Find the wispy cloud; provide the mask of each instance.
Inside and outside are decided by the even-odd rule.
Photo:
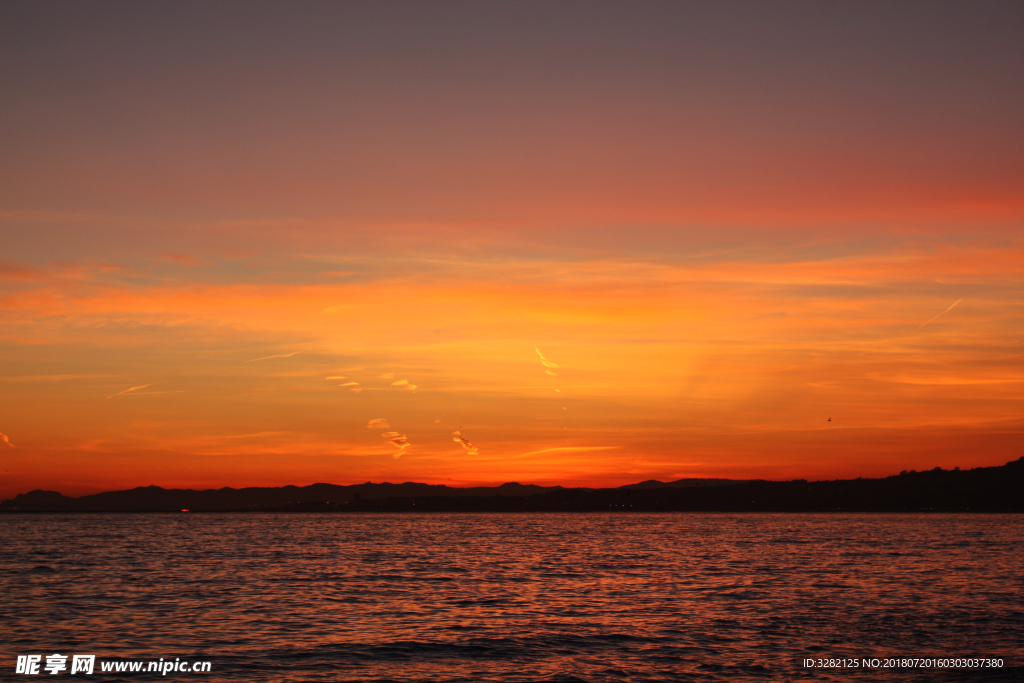
[[[453,441],[459,443],[466,451],[466,455],[478,455],[478,449],[468,440],[461,435],[460,431],[455,431],[453,434]]]
[[[367,429],[389,429],[390,427],[386,419],[382,418],[368,420]]]
[[[300,351],[296,351],[291,353],[283,354],[279,354],[258,358],[245,361],[247,363],[278,358],[285,358],[293,356],[302,352]]]
[[[539,357],[542,364],[547,368],[558,368],[559,366],[555,363],[546,358],[539,348],[535,348],[535,351]]]
[[[550,368],[559,368],[558,364],[551,361],[543,354],[539,348],[535,348],[535,351],[539,357],[542,364],[545,368],[545,373],[550,376],[557,377],[557,373],[553,372]],[[561,393],[560,389],[556,388],[553,390],[557,393]]]
[[[16,448],[14,446],[10,441],[7,435],[0,433],[0,439],[2,439],[6,444],[12,448]]]
[[[145,385],[136,386],[106,397],[107,399],[131,393],[152,386],[159,383],[159,382],[155,383],[152,383]]]
[[[382,433],[382,437],[387,438],[389,443],[398,449],[398,451],[392,455],[394,459],[398,459],[407,449],[411,445],[406,435],[393,431],[392,431]]]
[[[951,310],[957,305],[965,299],[961,298],[952,304],[946,309],[925,322],[916,328],[915,331],[920,329]]]

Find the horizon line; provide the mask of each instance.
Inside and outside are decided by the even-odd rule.
[[[718,481],[735,483],[770,482],[782,483],[789,482],[823,482],[869,480],[878,480],[910,474],[916,474],[939,471],[944,472],[964,472],[1001,467],[1020,461],[1024,461],[1024,456],[999,465],[982,466],[964,469],[957,466],[951,469],[945,469],[939,466],[923,470],[902,470],[897,473],[875,477],[856,477],[829,479],[806,479],[802,478],[780,479],[769,479],[761,478],[739,479],[720,477],[688,477],[666,481],[651,479],[615,486],[595,487],[534,484],[511,481],[495,485],[483,485],[457,486],[416,481],[407,481],[396,483],[386,481],[378,482],[369,481],[351,484],[335,484],[327,482],[316,482],[304,485],[288,484],[273,486],[243,486],[239,487],[225,486],[217,488],[194,489],[190,488],[168,488],[154,484],[136,486],[129,488],[107,490],[75,496],[68,496],[58,491],[37,488],[23,493],[14,494],[16,497],[36,492],[55,493],[64,497],[75,499],[96,495],[152,488],[156,488],[166,491],[185,491],[204,492],[209,491],[259,489],[308,488],[314,486],[334,486],[344,488],[372,485],[377,486],[387,485],[396,486],[409,485],[441,486],[457,490],[478,489],[497,489],[508,485],[527,486],[535,486],[539,488],[573,490],[612,490],[649,483],[671,484],[683,481]]]

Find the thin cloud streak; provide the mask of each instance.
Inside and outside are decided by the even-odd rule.
[[[302,352],[300,351],[296,351],[291,353],[283,354],[279,354],[258,358],[245,361],[245,363],[248,363],[265,360],[279,358],[284,358],[291,357]]]
[[[6,444],[12,448],[16,448],[15,447],[10,441],[7,435],[0,433],[0,439],[2,439]]]
[[[106,397],[107,399],[131,393],[137,391],[137,390],[146,388],[150,386],[153,386],[158,383],[152,383],[145,385],[136,386]]]
[[[965,299],[960,298],[943,311],[919,326],[915,330],[915,331],[920,329],[951,310],[957,305]]]

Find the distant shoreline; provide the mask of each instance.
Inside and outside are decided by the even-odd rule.
[[[37,490],[0,502],[0,513],[101,513],[124,512],[167,513],[199,512],[330,513],[656,513],[667,512],[756,513],[1015,513],[1024,512],[1024,457],[1001,466],[948,471],[938,468],[922,472],[906,472],[886,478],[821,481],[792,481],[683,479],[673,482],[648,481],[615,488],[563,488],[509,483],[496,487],[459,488],[418,483],[292,486],[194,491],[150,486],[72,498],[53,491]]]

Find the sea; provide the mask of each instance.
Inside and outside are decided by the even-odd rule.
[[[502,514],[182,513],[178,514],[11,514],[0,516],[0,679],[19,680],[77,676],[87,680],[496,682],[717,681],[1024,681],[1024,515],[968,514]]]

